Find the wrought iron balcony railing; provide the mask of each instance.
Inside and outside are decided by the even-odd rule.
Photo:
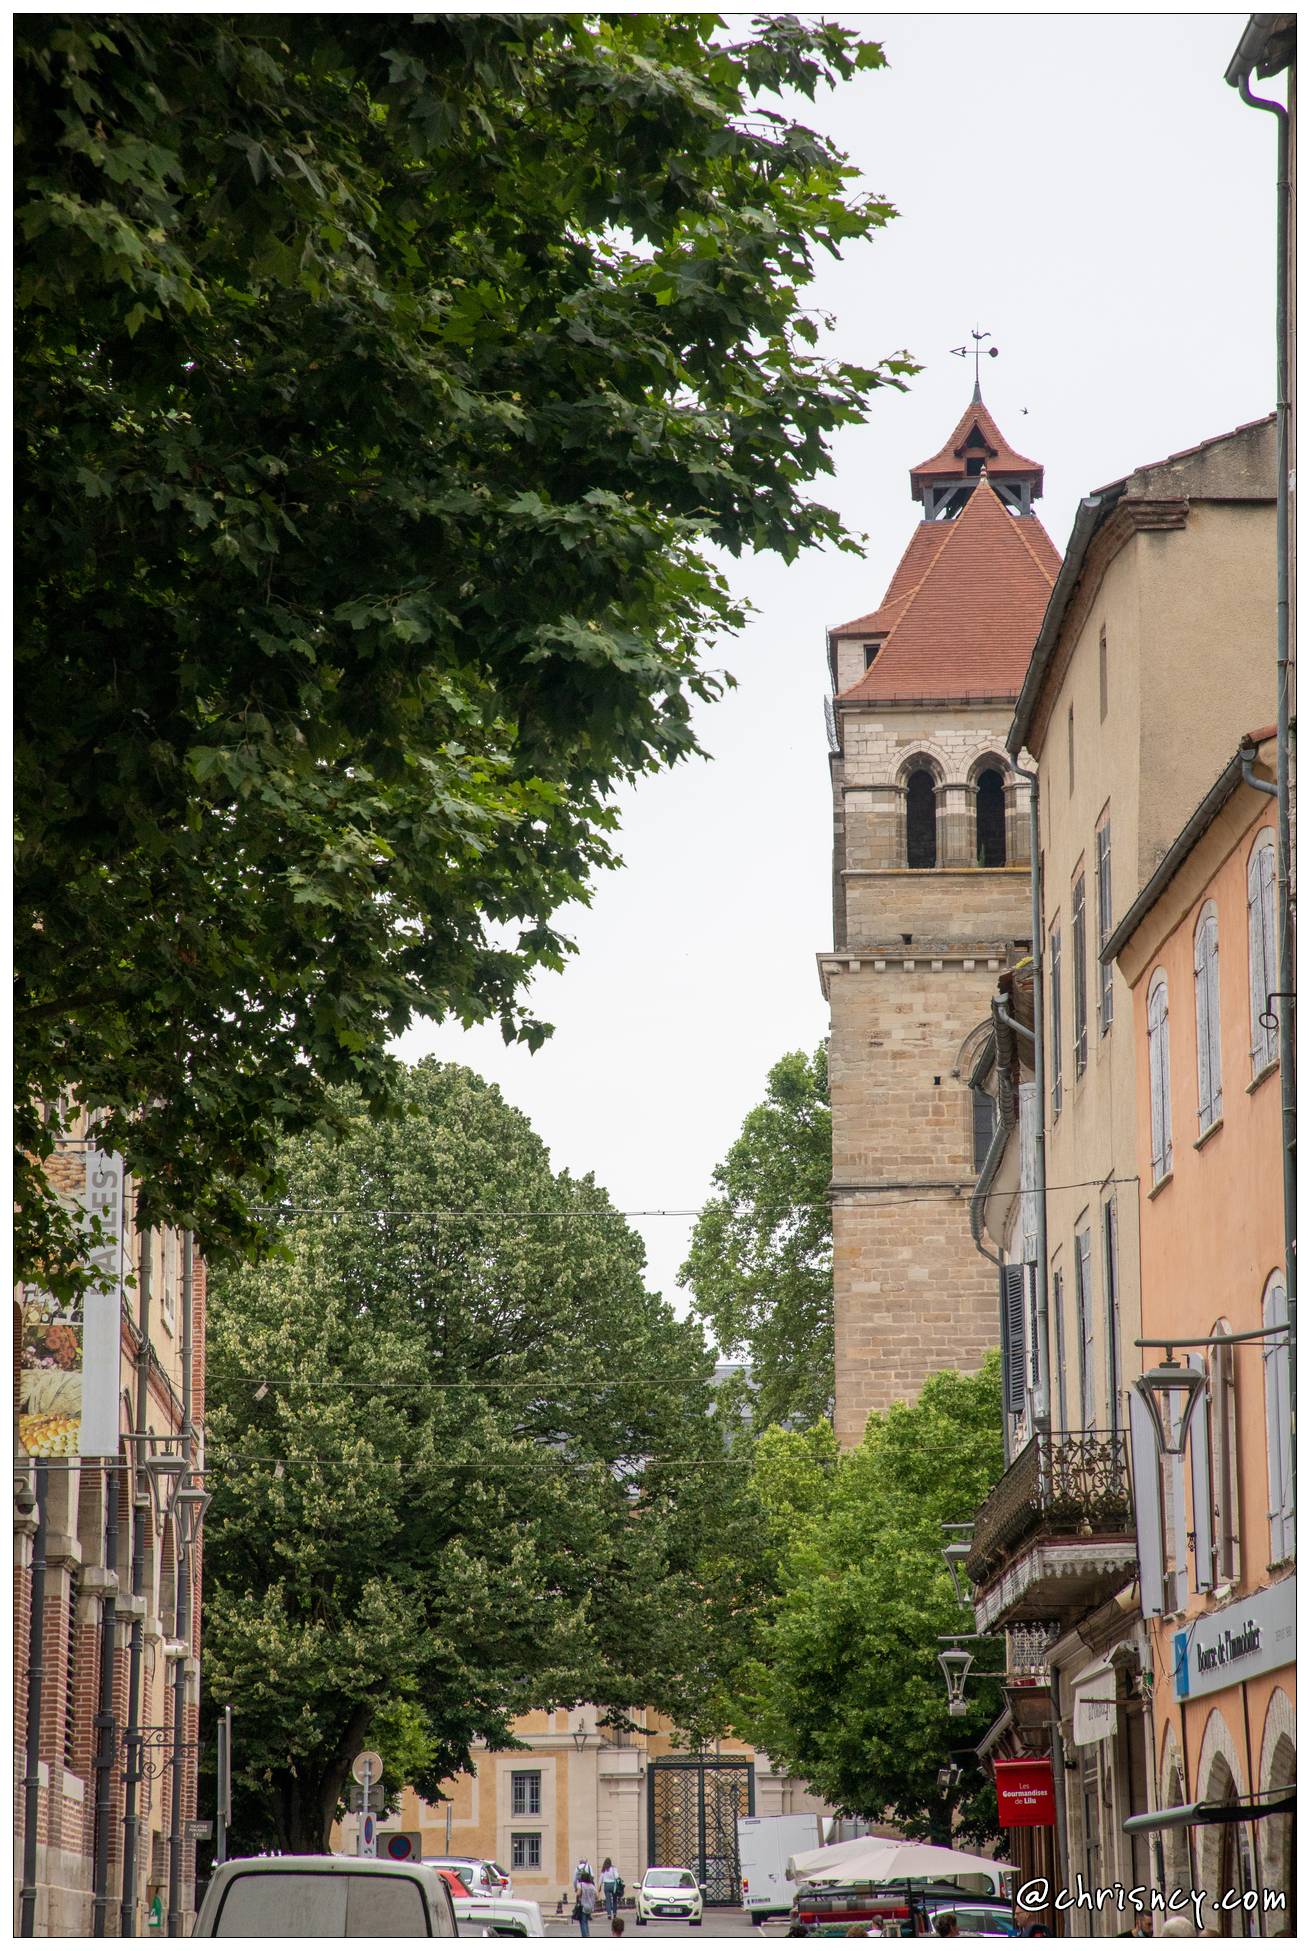
[[[975,1586],[985,1583],[1006,1559],[1036,1536],[1093,1537],[1131,1533],[1133,1521],[1125,1436],[1094,1432],[1054,1432],[1037,1436],[1020,1453],[978,1511],[966,1571]]]

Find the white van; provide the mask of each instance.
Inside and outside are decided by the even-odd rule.
[[[456,1937],[459,1933],[448,1887],[436,1871],[419,1864],[337,1856],[274,1856],[232,1860],[216,1868],[200,1905],[193,1936],[217,1938],[307,1938]]]
[[[756,1817],[738,1816],[737,1828],[743,1906],[753,1923],[760,1924],[767,1917],[788,1915],[797,1887],[786,1874],[789,1858],[823,1846],[823,1822],[816,1813]]]

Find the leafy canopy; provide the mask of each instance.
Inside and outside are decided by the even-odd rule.
[[[959,1606],[941,1556],[943,1523],[967,1521],[1003,1471],[998,1359],[994,1354],[977,1377],[944,1372],[929,1379],[917,1402],[871,1416],[860,1446],[838,1454],[827,1424],[808,1431],[766,1430],[757,1442],[754,1488],[767,1509],[776,1565],[774,1600],[762,1608],[754,1656],[737,1671],[737,1728],[841,1810],[872,1820],[893,1820],[910,1835],[983,1842],[996,1834],[995,1797],[971,1753],[1001,1707],[996,1683],[972,1679],[967,1689],[968,1715],[951,1719],[938,1658],[941,1635],[972,1631],[972,1620]],[[960,1782],[948,1792],[939,1791],[936,1772],[951,1758],[965,1763]],[[985,1642],[977,1648],[979,1672],[997,1667],[1000,1647]]]
[[[743,1571],[756,1525],[746,1465],[729,1452],[713,1408],[713,1359],[699,1331],[643,1287],[643,1245],[592,1179],[552,1173],[545,1147],[496,1090],[461,1068],[427,1061],[404,1074],[400,1120],[379,1124],[354,1102],[342,1143],[315,1136],[286,1141],[282,1162],[291,1192],[283,1220],[289,1259],[221,1276],[210,1291],[206,1475],[215,1495],[205,1529],[206,1697],[236,1709],[236,1843],[245,1848],[324,1849],[354,1754],[367,1744],[383,1753],[392,1792],[409,1779],[426,1795],[470,1762],[470,1744],[512,1745],[511,1719],[527,1709],[596,1701],[620,1721],[631,1706],[649,1704],[692,1733],[717,1733],[718,1675],[740,1659],[747,1608]]]
[[[748,1114],[740,1135],[713,1176],[718,1191],[699,1217],[679,1282],[692,1289],[694,1309],[725,1353],[744,1356],[751,1368],[751,1417],[761,1427],[774,1423],[810,1424],[831,1415],[834,1383],[831,1216],[828,1195],[832,1169],[826,1047],[821,1045],[810,1060],[800,1052],[788,1053],[769,1072],[766,1099]]]
[[[141,1222],[194,1224],[207,1251],[259,1243],[256,1202],[276,1187],[276,1129],[310,1129],[330,1115],[330,1088],[349,1084],[378,1112],[398,1086],[384,1046],[418,1014],[499,1020],[507,1037],[543,1037],[520,999],[527,977],[569,951],[550,918],[611,862],[615,785],[696,751],[689,710],[723,688],[703,655],[743,612],[705,552],[853,545],[805,485],[828,468],[827,435],[864,414],[871,390],[914,369],[901,357],[865,369],[824,360],[804,297],[815,257],[868,239],[894,212],[855,190],[842,155],[768,98],[806,96],[882,64],[881,50],[834,24],[765,18],[737,39],[712,15],[162,15],[29,15],[16,22],[20,623],[17,650],[19,1266],[67,1292],[79,1253],[39,1170],[57,1138],[62,1091],[106,1112],[101,1142],[121,1147],[141,1189]]]

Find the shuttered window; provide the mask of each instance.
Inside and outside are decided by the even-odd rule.
[[[1095,1346],[1094,1325],[1091,1301],[1091,1240],[1089,1228],[1075,1233],[1075,1309],[1079,1341],[1079,1362],[1081,1427],[1086,1431],[1095,1427]]]
[[[1080,872],[1073,885],[1072,895],[1071,948],[1073,959],[1074,1049],[1076,1076],[1081,1076],[1086,1069],[1088,1053],[1087,1012],[1087,953],[1085,895],[1085,876]]]
[[[1052,1305],[1055,1326],[1056,1406],[1058,1410],[1058,1429],[1066,1432],[1069,1427],[1068,1417],[1065,1349],[1066,1345],[1064,1313],[1064,1271],[1056,1269],[1052,1278]]]
[[[1098,1016],[1100,1033],[1103,1037],[1111,1026],[1113,1019],[1113,966],[1100,962],[1099,956],[1112,931],[1111,854],[1111,833],[1108,815],[1102,821],[1096,832],[1096,880],[1098,979]]]
[[[1107,1381],[1110,1431],[1117,1432],[1120,1427],[1121,1354],[1120,1339],[1117,1222],[1117,1208],[1113,1199],[1106,1203],[1103,1213],[1104,1255],[1107,1346]]]
[[[1269,1495],[1270,1564],[1279,1564],[1295,1554],[1295,1520],[1291,1404],[1291,1368],[1288,1336],[1284,1334],[1264,1342],[1264,1378],[1267,1436],[1267,1471]],[[1263,1310],[1263,1325],[1267,1331],[1287,1321],[1286,1287],[1282,1273],[1272,1275],[1266,1287]]]
[[[1231,1345],[1214,1348],[1211,1353],[1211,1464],[1214,1500],[1216,1572],[1221,1581],[1234,1582],[1240,1573],[1239,1534],[1240,1520],[1237,1473],[1237,1437],[1234,1351]],[[1215,1334],[1231,1332],[1226,1323],[1216,1323]]]
[[[1172,1170],[1172,1150],[1167,980],[1160,971],[1153,980],[1148,997],[1148,1062],[1150,1090],[1152,1181],[1156,1184]]]
[[[1000,1270],[1003,1395],[1004,1410],[1008,1415],[1022,1415],[1026,1405],[1025,1374],[1025,1285],[1023,1264],[1004,1265]]]
[[[1048,1055],[1051,1083],[1051,1107],[1052,1123],[1059,1118],[1062,1106],[1062,1053],[1061,1046],[1062,978],[1061,933],[1059,925],[1052,925],[1049,934],[1050,1034]]]
[[[1208,904],[1199,921],[1194,936],[1194,969],[1198,1088],[1198,1118],[1200,1131],[1207,1131],[1222,1115],[1218,939],[1217,913],[1212,904]]]
[[[1155,1433],[1148,1408],[1135,1389],[1129,1392],[1129,1425],[1132,1460],[1134,1509],[1138,1557],[1141,1612],[1145,1618],[1161,1616],[1165,1610],[1164,1539],[1160,1461]]]
[[[1202,1394],[1194,1407],[1188,1437],[1191,1476],[1193,1549],[1198,1593],[1213,1590],[1215,1582],[1215,1567],[1210,1422],[1208,1394]],[[1206,1366],[1204,1356],[1193,1354],[1187,1358],[1190,1367],[1204,1371]]]
[[[1278,1030],[1270,995],[1278,988],[1275,904],[1275,858],[1272,831],[1265,828],[1252,851],[1248,863],[1248,922],[1252,1069],[1256,1075],[1278,1056]]]

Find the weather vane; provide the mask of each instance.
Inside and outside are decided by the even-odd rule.
[[[980,362],[984,352],[983,341],[991,337],[990,333],[975,329],[970,333],[974,343],[972,347],[965,345],[951,349],[954,356],[967,357],[972,354],[975,360],[975,385],[974,394],[975,400],[981,400],[980,385]],[[999,348],[993,345],[985,348],[986,356],[994,358],[998,356]]]

